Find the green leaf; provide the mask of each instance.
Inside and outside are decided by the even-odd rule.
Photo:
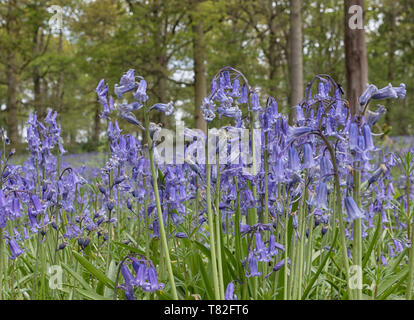
[[[81,255],[75,251],[72,251],[74,255],[74,256],[79,263],[92,274],[99,280],[103,282],[106,286],[112,289],[114,289],[114,282],[106,276],[103,272],[98,269],[93,265],[85,258]]]
[[[78,288],[75,288],[75,290],[85,297],[91,300],[112,300],[110,299],[98,294],[95,292],[91,290],[86,290]]]
[[[77,273],[73,270],[67,265],[65,263],[61,263],[62,267],[69,273],[73,276],[72,277],[76,279],[85,289],[89,289],[92,290],[92,289],[88,283],[82,278],[82,276]]]

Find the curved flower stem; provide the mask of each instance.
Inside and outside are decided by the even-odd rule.
[[[354,243],[353,264],[360,268],[362,268],[362,238],[361,229],[362,227],[361,222],[361,218],[354,220],[353,225],[353,239]],[[361,205],[360,192],[360,188],[361,172],[358,170],[354,170],[354,178],[353,176],[354,184],[354,190],[353,195],[357,205],[359,208]],[[360,300],[362,299],[362,288],[358,287],[360,288],[355,289],[355,299]],[[362,279],[360,279],[361,283],[362,285]],[[362,277],[362,270],[361,275]]]
[[[0,228],[0,288],[3,288],[3,277],[4,255],[5,249],[3,235],[3,230],[4,229]],[[0,290],[0,300],[4,299],[3,298],[3,290]]]
[[[252,175],[255,176],[258,174],[256,154],[255,135],[255,126],[256,116],[251,110],[249,113],[251,126],[250,128],[251,132],[250,139],[251,139],[252,159]],[[249,223],[251,226],[257,224],[258,219],[257,208],[255,207],[250,209],[249,218]],[[253,276],[252,281],[252,287],[253,299],[256,300],[257,296],[258,278]],[[254,200],[257,200],[257,188],[256,183],[250,183],[250,180],[248,184],[252,192]]]
[[[331,145],[325,136],[320,132],[318,131],[314,133],[321,137],[327,148],[329,152],[331,159],[333,167],[334,173],[334,179],[336,200],[335,207],[334,218],[337,218],[339,222],[340,236],[340,246],[342,253],[345,271],[346,281],[347,282],[348,298],[352,300],[352,293],[350,289],[349,282],[349,263],[346,242],[345,231],[345,227],[343,219],[342,208],[342,200],[341,195],[339,175],[338,168],[336,160],[335,153]]]
[[[212,210],[211,195],[211,164],[209,164],[208,147],[209,144],[208,139],[208,123],[207,123],[206,146],[205,152],[206,162],[206,193],[207,209],[209,229],[210,239],[211,262],[212,266],[213,280],[215,295],[215,299],[218,300],[220,299],[220,295],[219,284],[216,260],[216,249],[214,231],[214,219]]]
[[[164,251],[164,257],[166,261],[172,293],[173,299],[178,300],[178,298],[172,267],[170,258],[168,244],[164,224],[160,199],[158,188],[157,177],[157,173],[155,168],[153,152],[152,140],[150,136],[149,127],[149,112],[146,104],[144,107],[144,112],[146,132],[146,137],[148,145],[149,154],[153,185],[158,217],[162,247]]]
[[[217,164],[217,168],[216,191],[216,205],[215,203],[216,211],[215,219],[216,229],[216,238],[217,252],[218,272],[220,288],[220,299],[224,300],[225,297],[224,290],[223,269],[222,264],[222,240],[221,233],[222,235],[221,228],[221,216],[219,207],[220,203],[220,178],[219,157],[217,154],[216,158]]]
[[[411,220],[412,219],[412,222],[410,221],[412,223],[411,236],[410,240],[411,244],[411,246],[409,250],[409,268],[408,281],[406,295],[406,299],[411,301],[412,297],[412,289],[414,274],[414,219],[412,218],[410,205],[410,192],[411,188],[410,177],[411,171],[410,173],[408,169],[406,175],[406,186],[407,208],[407,213]]]
[[[305,175],[305,185],[304,196],[302,201],[302,205],[299,211],[299,232],[300,236],[299,243],[299,254],[297,274],[297,294],[296,298],[299,299],[302,295],[303,276],[304,264],[304,247],[306,235],[306,221],[307,205],[308,189],[307,185],[308,175],[308,171],[306,168]]]

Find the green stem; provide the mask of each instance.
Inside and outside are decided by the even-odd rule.
[[[218,271],[220,290],[220,299],[224,300],[225,297],[224,290],[223,269],[222,264],[222,255],[221,222],[221,218],[219,206],[220,204],[220,178],[219,157],[217,154],[216,158],[217,164],[217,168],[216,191],[216,213],[215,217],[216,229],[217,253]]]
[[[411,238],[410,237],[411,242],[411,246],[409,250],[409,266],[408,281],[406,295],[406,299],[411,301],[412,297],[412,289],[414,274],[414,220],[411,215],[410,200],[410,191],[411,189],[410,176],[409,172],[407,172],[406,177],[406,186],[407,208],[407,214],[410,219],[412,219]]]
[[[345,271],[345,275],[347,283],[349,284],[349,263],[347,251],[345,232],[345,227],[343,219],[342,206],[342,202],[340,186],[339,173],[336,160],[335,153],[331,145],[327,139],[322,133],[318,132],[317,135],[321,137],[325,144],[330,154],[334,172],[334,176],[335,190],[336,199],[334,215],[334,219],[338,219],[339,223],[340,239],[340,247],[344,265]],[[351,300],[352,298],[352,292],[348,284],[348,295]]]
[[[164,251],[164,255],[165,261],[167,265],[169,277],[173,298],[173,299],[178,300],[178,298],[172,267],[170,258],[168,244],[164,224],[161,205],[158,188],[157,177],[157,173],[155,167],[153,152],[152,140],[150,136],[149,127],[149,112],[146,104],[144,107],[144,112],[146,132],[146,136],[148,147],[150,162],[152,177],[153,184],[159,224],[162,247]]]
[[[3,236],[3,230],[4,229],[0,228],[0,288],[3,288],[3,274],[4,260],[4,256],[5,248]],[[3,298],[3,290],[0,290],[0,300],[4,299]]]
[[[218,300],[220,299],[220,293],[218,275],[217,268],[216,253],[216,249],[214,233],[214,219],[212,210],[211,195],[211,165],[209,164],[208,149],[208,124],[207,124],[206,147],[206,154],[205,152],[206,160],[206,193],[207,209],[209,229],[211,258],[212,270],[213,276],[213,280],[215,295],[215,299]]]
[[[354,243],[353,262],[358,268],[362,268],[362,230],[361,219],[355,219],[353,225],[353,239]],[[354,178],[353,176],[354,184],[354,190],[353,195],[357,205],[359,207],[361,206],[360,193],[360,186],[361,174],[359,170],[354,170]],[[355,289],[355,294],[354,298],[358,300],[362,300],[362,288],[360,287]]]

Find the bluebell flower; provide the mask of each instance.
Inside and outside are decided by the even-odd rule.
[[[315,166],[315,163],[313,155],[313,149],[310,143],[306,143],[304,146],[304,162],[302,167],[305,169],[307,169],[311,168]]]
[[[129,112],[136,111],[142,108],[144,106],[136,101],[128,104],[124,103],[120,105],[118,107],[120,111],[124,113]]]
[[[230,94],[233,98],[237,98],[241,96],[240,93],[240,87],[239,80],[237,78],[233,81],[232,92]]]
[[[369,84],[363,93],[360,97],[359,101],[360,103],[360,105],[366,105],[372,97],[372,96],[378,92],[378,88],[374,85],[371,84],[370,86]]]
[[[365,117],[365,122],[372,128],[379,120],[386,111],[386,109],[384,106],[380,105],[378,105],[378,107],[376,111],[375,112],[370,110],[369,109]]]
[[[232,282],[230,282],[227,286],[225,294],[225,300],[237,300],[237,296],[234,293],[234,283]]]
[[[208,98],[204,98],[201,106],[202,114],[203,117],[205,121],[210,122],[216,117],[215,112],[214,114],[215,109],[215,105],[213,101],[212,100]]]
[[[166,116],[170,116],[174,111],[174,109],[173,102],[170,102],[166,104],[162,103],[158,103],[153,105],[149,110],[156,109],[157,111],[164,112]]]
[[[311,204],[315,207],[321,209],[327,209],[328,191],[326,183],[325,183],[322,181],[320,181],[319,185],[318,185],[316,194],[314,198],[312,199]]]
[[[364,138],[365,146],[365,150],[371,151],[376,149],[373,142],[370,126],[368,124],[364,124],[362,128],[362,133]]]
[[[11,256],[10,259],[13,260],[15,259],[23,253],[23,251],[19,246],[15,240],[11,238],[11,239],[8,240],[8,244],[11,252]],[[1,240],[2,242],[2,239]]]
[[[135,75],[135,70],[131,69],[123,75],[120,80],[119,84],[115,84],[114,91],[118,98],[121,98],[123,94],[131,91],[135,89],[136,88]]]
[[[293,171],[296,171],[300,170],[300,164],[296,148],[292,146],[290,146],[288,153],[288,168]]]
[[[145,130],[145,129],[141,122],[136,119],[135,115],[131,112],[121,112],[120,111],[119,116],[128,122],[132,124],[136,125],[143,130]]]
[[[387,99],[394,98],[392,99],[397,99],[398,97],[398,95],[394,88],[393,88],[391,84],[389,84],[389,85],[383,88],[378,90],[372,97],[372,99],[378,100]]]
[[[359,130],[358,125],[354,122],[353,121],[350,125],[349,132],[349,146],[350,150],[354,150],[357,149],[358,145]]]
[[[262,273],[258,271],[257,261],[256,257],[252,254],[250,254],[248,259],[249,271],[251,272],[247,273],[246,271],[246,276],[249,277],[257,277],[262,275]]]
[[[354,200],[353,197],[349,196],[347,196],[346,198],[345,196],[344,202],[347,214],[350,221],[352,221],[356,219],[361,219],[365,217],[363,212],[359,209]]]
[[[262,108],[261,108],[258,95],[255,93],[254,92],[251,96],[251,103],[252,111],[255,112],[261,112],[262,110]]]
[[[146,94],[147,86],[147,82],[143,79],[141,79],[138,85],[138,87],[136,91],[133,96],[135,97],[133,98],[141,103],[142,103],[146,102],[148,99],[148,95]]]
[[[133,289],[133,286],[134,278],[131,273],[128,267],[124,264],[122,264],[121,268],[121,272],[125,281],[124,287],[125,291],[125,296],[127,300],[135,300]]]
[[[299,137],[303,135],[311,132],[315,130],[314,129],[310,127],[304,127],[300,126],[302,127],[289,127],[289,135],[295,138]]]
[[[246,83],[244,83],[241,90],[241,96],[238,101],[241,105],[242,104],[248,103],[248,89]]]

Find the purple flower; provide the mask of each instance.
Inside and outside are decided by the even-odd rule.
[[[322,181],[318,184],[316,195],[313,199],[312,201],[312,205],[320,209],[327,209],[327,195],[328,197],[327,184]]]
[[[364,137],[365,146],[365,150],[371,151],[376,149],[373,142],[370,126],[368,124],[364,124],[362,128],[363,137]]]
[[[234,283],[232,282],[230,282],[227,287],[226,289],[225,296],[225,300],[237,300],[237,296],[234,293]]]
[[[150,110],[155,109],[161,112],[164,112],[166,116],[167,116],[171,115],[174,111],[174,109],[173,102],[169,102],[168,104],[158,103],[153,105],[150,109]]]
[[[258,112],[262,111],[262,109],[259,102],[259,98],[257,94],[255,93],[254,92],[251,96],[251,101],[252,111],[254,112]]]
[[[118,98],[121,98],[123,94],[131,91],[135,89],[136,88],[135,75],[135,70],[131,69],[123,75],[120,80],[119,84],[115,84],[114,91]]]
[[[260,272],[258,272],[257,260],[255,256],[252,254],[250,254],[248,260],[249,267],[250,273],[246,273],[246,276],[249,277],[254,277],[261,276],[262,273]]]
[[[363,219],[364,217],[364,213],[359,209],[354,200],[353,197],[347,196],[344,201],[346,210],[348,215],[349,220],[352,221],[356,219]]]
[[[239,100],[237,101],[241,104],[248,103],[248,92],[247,85],[244,83],[241,90],[241,96]]]
[[[203,117],[205,121],[210,122],[216,117],[215,112],[214,114],[215,109],[215,105],[213,101],[212,100],[208,98],[204,98],[201,106],[202,114]]]
[[[146,94],[147,84],[145,80],[143,79],[139,82],[137,90],[134,94],[134,99],[142,103],[146,102],[148,99],[148,95]]]
[[[374,85],[370,84],[372,85],[369,85],[360,97],[359,101],[362,106],[368,103],[372,96],[378,92],[378,88]]]
[[[11,255],[10,259],[13,260],[17,258],[17,257],[23,253],[23,250],[18,246],[17,242],[13,239],[9,239],[8,242],[11,253]],[[2,242],[2,239],[1,240]]]

